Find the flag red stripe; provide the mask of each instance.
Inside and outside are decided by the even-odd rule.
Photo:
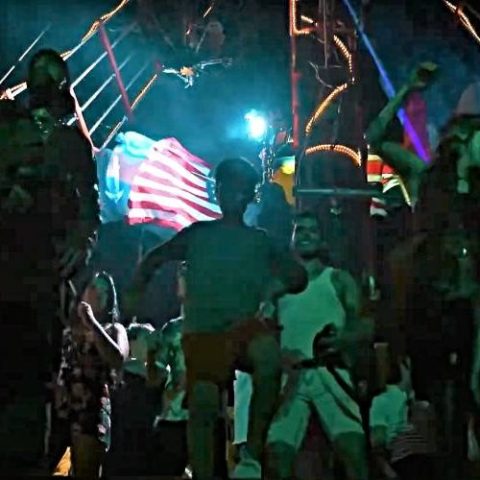
[[[201,170],[195,167],[193,159],[189,161],[175,152],[170,150],[166,151],[165,150],[154,147],[153,151],[157,153],[152,154],[151,158],[146,161],[153,162],[158,162],[162,163],[159,157],[161,157],[164,159],[175,160],[176,165],[179,165],[190,173],[194,175],[199,175],[203,176],[204,174]]]
[[[199,221],[199,219],[194,217],[189,211],[181,207],[166,207],[157,201],[153,200],[150,201],[146,200],[141,201],[131,201],[131,208],[138,208],[151,210],[166,211],[177,211],[190,218],[192,222],[195,221]],[[219,218],[220,214],[205,210],[201,211],[200,209],[185,202],[189,206],[190,206],[200,213],[210,218]]]
[[[190,219],[183,215],[178,212],[162,210],[157,210],[138,209],[135,215],[131,216],[132,223],[136,224],[141,223],[147,223],[153,220],[157,223],[162,222],[168,222],[172,224],[175,224],[182,228],[187,226],[192,223],[191,219]]]
[[[203,168],[199,168],[197,158],[186,151],[177,151],[177,149],[168,148],[168,156],[173,158],[179,163],[192,173],[204,175],[205,165],[202,165]],[[160,149],[153,149],[161,155],[166,153]]]
[[[220,216],[217,205],[210,200],[207,181],[210,168],[207,163],[191,154],[175,139],[165,139],[157,143],[150,151],[147,158],[142,164],[133,180],[130,195],[128,220],[130,224],[147,223],[152,223],[179,231],[188,224],[201,220],[218,218]]]
[[[196,156],[191,153],[182,145],[175,138],[171,137],[161,141],[156,145],[167,145],[163,148],[166,148],[171,151],[178,151],[181,158],[189,158],[192,163],[202,165],[202,167],[206,168],[210,170],[210,165],[205,161],[199,157]],[[157,150],[160,150],[159,146]]]
[[[182,178],[178,178],[178,176],[171,175],[178,181],[174,183],[171,179],[165,178],[151,174],[150,172],[144,171],[136,177],[134,187],[138,184],[140,179],[160,185],[164,185],[180,189],[185,189],[185,191],[202,199],[205,201],[208,201],[209,196],[207,192],[206,187],[202,187],[196,186],[186,181]],[[148,188],[141,185],[138,187]]]
[[[130,193],[143,195],[143,200],[138,200],[134,198],[130,198],[134,202],[141,201],[145,201],[145,196],[149,196],[152,197],[152,202],[158,202],[155,200],[155,196],[172,198],[183,202],[190,207],[193,208],[203,214],[209,216],[219,214],[219,210],[217,205],[208,201],[207,199],[197,197],[193,195],[178,194],[174,191],[161,188],[162,186],[171,187],[168,183],[164,184],[158,182],[158,187],[153,191],[144,186],[138,186]]]
[[[179,231],[186,227],[182,224],[174,221],[149,217],[145,217],[140,219],[141,218],[128,219],[128,223],[131,225],[135,225],[147,223],[152,224],[158,225],[165,228],[169,228],[173,229],[178,232]]]
[[[157,202],[152,202],[144,201],[138,202],[132,201],[130,205],[130,209],[137,209],[160,212],[176,214],[180,214],[185,217],[191,223],[199,221],[199,219],[194,216],[189,212],[181,207],[165,206]]]
[[[137,174],[141,176],[149,176],[154,179],[160,178],[148,171],[148,167],[156,169],[160,171],[164,171],[169,174],[177,178],[186,184],[187,186],[198,189],[202,189],[206,187],[205,180],[196,176],[201,183],[196,183],[192,181],[189,175],[195,175],[194,173],[189,171],[179,162],[176,165],[180,167],[180,172],[176,169],[166,161],[162,161],[158,159],[147,160],[146,164],[141,166]],[[171,158],[167,160],[171,162]]]

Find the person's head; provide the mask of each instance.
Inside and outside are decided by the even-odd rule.
[[[259,176],[253,165],[246,160],[241,158],[225,159],[218,165],[215,171],[216,190],[216,196],[222,212],[226,216],[242,216],[246,209],[249,203],[253,201],[256,193],[256,188],[259,182]]]
[[[438,150],[439,157],[436,163],[453,159],[450,157],[457,157],[457,159],[463,155],[468,156],[471,166],[480,166],[480,114],[475,115],[464,115],[455,117],[447,124],[442,133]]]
[[[130,352],[130,357],[144,362],[147,360],[148,346],[147,339],[155,330],[151,324],[133,323],[127,328],[127,333],[129,342]]]
[[[95,274],[91,280],[87,285],[82,296],[82,300],[89,303],[97,320],[102,324],[111,323],[116,323],[119,319],[119,311],[116,291],[113,279],[107,272],[101,272]]]
[[[28,69],[27,84],[30,99],[29,103],[32,110],[43,108],[47,109],[54,117],[59,118],[68,115],[73,114],[75,110],[75,103],[70,91],[71,84],[69,72],[66,63],[56,51],[49,49],[45,49],[37,52],[30,61]]]
[[[463,178],[468,181],[469,173],[470,168],[480,168],[480,115],[472,116],[466,115],[452,119],[443,130],[437,152],[436,160],[433,167],[437,175],[439,181],[444,184],[439,186],[445,188],[457,188],[459,179]]]
[[[320,224],[317,215],[310,211],[304,211],[296,215],[294,222],[294,227],[292,241],[292,246],[295,251],[302,259],[307,260],[317,259],[326,264],[330,263],[327,246],[322,238]]]
[[[419,199],[419,207],[416,214],[418,218],[416,224],[419,229],[425,231],[443,231],[448,228],[457,228],[460,223],[469,230],[476,230],[480,229],[477,212],[480,195],[480,115],[461,115],[451,119],[441,133],[439,145],[433,162],[421,184]],[[461,208],[457,208],[452,200],[460,193],[462,200],[467,202]]]

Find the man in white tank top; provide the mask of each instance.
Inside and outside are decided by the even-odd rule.
[[[349,273],[328,266],[328,257],[320,235],[318,221],[315,215],[307,212],[297,216],[292,244],[307,271],[309,278],[308,288],[297,296],[287,295],[278,301],[278,316],[281,327],[281,345],[285,360],[288,379],[284,392],[284,401],[271,426],[268,437],[268,449],[271,455],[271,464],[275,479],[292,478],[295,459],[305,437],[312,410],[316,410],[323,429],[345,469],[346,480],[366,480],[368,473],[364,433],[358,406],[325,367],[314,367],[306,369],[291,369],[293,365],[313,357],[313,341],[316,335],[328,326],[332,328],[332,334],[324,341],[324,348],[346,353],[349,347],[355,347],[362,338],[370,338],[373,329],[359,318],[360,293],[355,281]],[[371,426],[385,428],[386,415],[382,406],[382,396],[375,398],[371,411]],[[337,373],[351,386],[350,375],[346,369],[337,368]]]

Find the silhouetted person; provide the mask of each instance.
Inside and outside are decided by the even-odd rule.
[[[304,290],[307,281],[305,270],[288,254],[279,253],[263,231],[245,226],[243,216],[248,205],[254,198],[258,177],[252,165],[241,159],[228,159],[219,164],[216,171],[216,193],[223,217],[217,221],[198,222],[184,229],[171,240],[151,251],[139,267],[130,296],[130,305],[135,304],[156,270],[168,260],[187,261],[185,313],[182,340],[187,372],[187,390],[189,410],[188,436],[190,461],[196,478],[200,480],[212,479],[214,467],[214,428],[219,412],[221,390],[232,380],[235,366],[240,361],[244,368],[251,368],[254,388],[251,411],[247,452],[236,474],[245,478],[256,478],[260,473],[260,462],[269,423],[275,409],[280,387],[280,349],[274,334],[265,323],[256,318],[271,315],[274,299],[288,292],[294,293]]]

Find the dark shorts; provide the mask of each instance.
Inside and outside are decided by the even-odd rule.
[[[214,383],[223,388],[233,379],[235,369],[247,371],[251,371],[251,366],[247,355],[249,343],[256,337],[266,335],[270,336],[276,334],[272,328],[257,320],[248,321],[229,331],[218,333],[191,333],[183,335],[182,344],[185,358],[187,382],[187,392],[191,391],[192,386],[199,381],[206,381]]]
[[[181,478],[188,464],[187,421],[160,421],[156,426],[155,430],[147,448],[148,456],[150,460],[149,467],[149,475],[167,479]],[[220,420],[215,426],[215,464],[214,468],[215,472],[215,478],[228,478],[224,449],[226,443],[224,423]]]
[[[168,421],[162,421],[157,424],[153,433],[153,437],[150,443],[148,455],[151,463],[149,472],[151,475],[170,476],[181,477],[183,474],[188,464],[187,431],[187,421],[181,421],[176,422]]]

